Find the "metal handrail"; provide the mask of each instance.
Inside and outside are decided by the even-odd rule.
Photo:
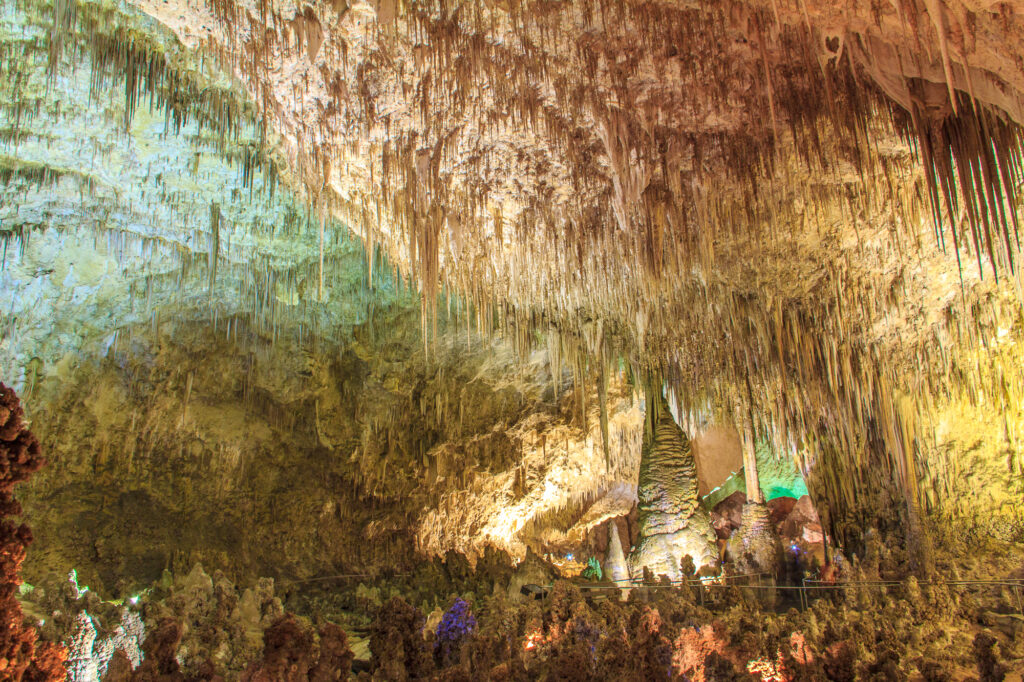
[[[757,573],[718,577],[715,582],[705,582],[699,579],[684,579],[660,583],[649,584],[631,579],[622,579],[577,585],[582,590],[649,588],[667,588],[680,586],[684,583],[698,588],[698,592],[702,605],[704,601],[704,589],[717,589],[733,587],[741,589],[780,590],[798,591],[800,597],[801,608],[807,609],[807,594],[815,591],[845,589],[860,587],[877,588],[900,587],[908,584],[904,581],[838,581],[832,582],[803,579],[800,585],[768,584],[753,583],[743,584],[728,583],[730,579],[749,578],[760,578],[772,575],[768,573]],[[1002,579],[948,580],[930,580],[917,582],[919,586],[940,585],[955,587],[1008,587],[1013,589],[1018,605],[1018,611],[1024,616],[1024,602],[1020,593],[1024,587],[1024,579],[1008,578]]]
[[[1024,586],[1024,579],[1008,578],[1009,579],[961,580],[944,580],[918,581],[918,586],[933,585],[987,585]],[[804,579],[803,584],[808,587],[821,586],[833,587],[848,586],[905,586],[907,581],[836,581],[832,582],[826,581]]]
[[[599,582],[577,584],[578,587],[582,587],[596,589],[609,587],[608,582],[614,585],[625,584],[631,587],[659,587],[678,586],[685,583],[694,586],[701,585],[722,584],[706,581],[700,578],[693,578],[670,580],[668,584],[660,583],[645,583],[641,580],[630,578],[623,579],[603,580]],[[766,572],[759,573],[713,576],[715,581],[724,580],[728,581],[743,578],[760,578],[772,576]],[[554,584],[545,586],[550,587]]]

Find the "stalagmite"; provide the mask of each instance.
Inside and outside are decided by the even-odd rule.
[[[697,491],[697,471],[690,443],[674,420],[664,401],[651,400],[649,393],[648,410],[658,410],[647,418],[652,425],[645,434],[639,476],[639,540],[628,561],[631,576],[639,576],[645,566],[656,575],[666,575],[673,579],[682,578],[681,562],[688,554],[698,569],[717,562],[715,538],[708,513],[700,506]]]
[[[732,534],[728,544],[728,556],[734,563],[737,572],[752,574],[776,574],[781,564],[782,548],[775,526],[771,521],[760,485],[757,467],[755,441],[750,421],[745,419],[741,439],[747,498],[743,507],[741,526]]]
[[[613,519],[609,524],[609,540],[604,569],[607,578],[619,585],[626,585],[630,579],[630,575],[618,530],[618,525]]]

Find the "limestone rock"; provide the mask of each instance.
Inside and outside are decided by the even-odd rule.
[[[511,599],[516,600],[522,599],[521,589],[524,585],[531,584],[546,586],[552,584],[555,575],[553,569],[540,557],[528,549],[526,557],[518,566],[510,581],[508,588],[508,594]]]
[[[630,576],[622,546],[617,522],[614,520],[608,524],[609,532],[609,543],[607,555],[604,568],[606,579],[616,582],[618,584],[624,584],[629,580]]]
[[[789,513],[778,526],[779,535],[788,544],[803,542],[811,544],[817,544],[823,542],[823,533],[820,520],[809,496],[805,495],[796,501]]]
[[[763,573],[775,574],[781,565],[782,549],[775,527],[771,520],[767,505],[756,503],[748,503],[743,506],[742,522],[739,529],[734,533],[728,544],[728,555],[733,563],[735,572],[744,574]]]
[[[714,532],[707,512],[700,507],[695,462],[689,442],[666,408],[662,408],[655,425],[652,442],[645,444],[640,467],[638,498],[640,538],[629,558],[630,574],[637,577],[645,566],[656,575],[666,575],[673,579],[681,578],[680,561],[689,554],[698,568],[715,562],[717,557]]]

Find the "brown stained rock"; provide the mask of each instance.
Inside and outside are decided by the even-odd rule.
[[[371,666],[375,680],[403,680],[420,678],[428,674],[433,668],[433,659],[422,636],[425,618],[419,610],[399,597],[394,597],[380,608],[376,619],[371,628],[370,648],[372,653]]]
[[[285,615],[264,632],[264,647],[262,660],[252,663],[241,677],[243,682],[269,682],[273,681],[292,682],[308,679],[308,673],[312,665],[313,635],[291,615]]]
[[[264,633],[264,646],[262,658],[252,663],[241,675],[242,682],[331,682],[348,678],[354,656],[349,646],[346,632],[336,625],[328,624],[321,627],[317,638],[309,627],[303,624],[293,614],[286,614],[273,623]]]
[[[741,524],[742,520],[743,507],[746,501],[746,495],[741,491],[736,491],[718,503],[710,513],[712,524],[719,539],[727,540]]]
[[[352,663],[354,655],[349,645],[347,634],[338,626],[331,624],[322,626],[319,632],[319,657],[315,666],[311,669],[309,679],[313,682],[326,682],[347,679]]]
[[[182,637],[182,628],[178,623],[169,618],[165,618],[158,625],[156,629],[150,631],[143,645],[144,659],[138,668],[133,673],[131,682],[184,682],[185,677],[181,672],[176,656]]]
[[[608,524],[599,524],[590,531],[590,537],[593,549],[595,553],[602,557],[608,548],[609,534]]]
[[[120,650],[116,650],[108,663],[106,671],[103,676],[101,682],[131,682],[132,677],[132,667],[131,662],[126,654]]]
[[[12,680],[28,680],[34,682],[57,682],[65,679],[65,648],[46,642],[39,642],[36,630],[24,624],[24,615],[15,595],[22,582],[20,571],[28,546],[32,541],[32,534],[26,524],[16,525],[12,520],[4,518],[0,523],[0,678]],[[45,464],[36,437],[25,427],[23,410],[13,390],[0,383],[0,517],[20,514],[21,508],[13,496],[14,485],[26,480]]]
[[[777,525],[779,535],[790,543],[804,542],[814,544],[822,542],[823,534],[821,522],[809,496],[805,495],[796,500],[790,511],[782,522]]]
[[[708,679],[705,668],[707,659],[712,653],[723,654],[728,643],[711,627],[703,627],[699,629],[691,627],[681,629],[674,643],[673,665],[676,670],[694,682],[703,682]]]
[[[638,506],[634,506],[624,520],[620,520],[620,538],[624,546],[624,550],[628,551],[637,544],[640,535],[639,524],[639,511]]]
[[[783,496],[775,498],[767,501],[766,504],[769,510],[771,522],[777,526],[786,520],[797,504],[798,500],[796,498]]]
[[[1005,665],[1000,661],[996,651],[997,639],[989,632],[980,632],[974,637],[973,646],[978,670],[981,682],[1002,682],[1009,671]]]

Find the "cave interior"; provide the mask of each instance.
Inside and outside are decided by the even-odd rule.
[[[1024,680],[1024,295],[1019,224],[1024,211],[1024,0],[0,0],[0,623],[0,679],[32,682],[390,680]]]

